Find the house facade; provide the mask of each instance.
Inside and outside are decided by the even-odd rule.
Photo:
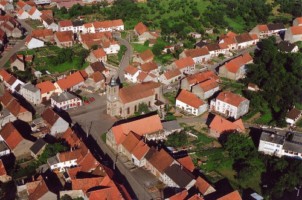
[[[22,86],[20,90],[20,94],[28,101],[36,105],[36,104],[40,104],[42,100],[41,97],[41,93],[39,89],[30,83],[27,83]]]
[[[78,97],[68,92],[64,92],[62,93],[51,97],[51,107],[60,108],[58,109],[67,110],[73,108],[79,107],[83,105],[83,104],[82,100]]]
[[[208,105],[192,93],[185,90],[181,90],[180,94],[177,96],[176,101],[176,107],[186,112],[187,113],[197,116],[201,115],[202,114],[208,110]]]
[[[216,99],[211,100],[210,106],[210,110],[221,114],[226,116],[227,117],[231,117],[237,119],[241,117],[247,113],[249,109],[249,100],[239,95],[233,93],[231,92],[226,91],[219,93],[219,94],[216,98]]]

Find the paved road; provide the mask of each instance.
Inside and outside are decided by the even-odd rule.
[[[23,48],[25,47],[25,39],[26,41],[25,37],[24,39],[19,41],[8,51],[4,52],[2,58],[0,60],[0,68],[4,67],[4,65],[8,62],[11,57],[12,56]],[[32,32],[33,28],[26,23],[26,22],[22,20],[18,20],[21,25],[26,29],[28,34],[30,34]]]
[[[127,48],[127,50],[124,55],[120,63],[119,68],[118,75],[121,82],[124,82],[124,71],[125,67],[127,67],[131,61],[131,59],[133,54],[133,50],[131,45],[127,40],[120,38],[122,37],[117,37],[116,39],[118,40],[120,44],[126,46]]]

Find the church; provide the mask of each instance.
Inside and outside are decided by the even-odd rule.
[[[118,116],[116,117],[126,118],[134,115],[138,110],[141,103],[147,104],[149,108],[153,111],[158,110],[160,115],[164,114],[163,113],[165,100],[163,96],[162,89],[162,84],[158,83],[150,81],[150,82],[137,83],[137,84],[121,88],[113,77],[110,82],[107,86],[107,114],[113,117]]]

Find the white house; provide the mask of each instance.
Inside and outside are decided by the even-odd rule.
[[[48,127],[51,135],[56,136],[57,134],[65,132],[69,127],[69,123],[66,121],[50,108],[47,108],[41,115],[41,116]]]
[[[52,1],[50,0],[34,0],[35,4],[38,5],[50,4]]]
[[[136,145],[136,146],[132,152],[132,160],[133,164],[139,167],[141,167],[145,166],[146,162],[146,158],[145,157],[150,149],[148,145],[142,140]]]
[[[41,40],[30,36],[27,36],[25,44],[26,45],[28,49],[31,49],[38,48],[46,46],[44,45],[44,41]]]
[[[220,88],[219,85],[216,80],[212,79],[207,79],[209,80],[206,80],[193,86],[192,87],[192,93],[196,95],[200,98],[204,100],[209,98],[213,96],[216,92],[218,92]]]
[[[177,97],[176,100],[176,107],[181,109],[188,113],[193,115],[198,116],[202,114],[208,110],[208,105],[192,93],[185,90],[181,90],[181,91]]]
[[[292,126],[293,125],[300,119],[302,112],[299,110],[295,108],[291,109],[286,115],[286,119],[285,117],[286,122]]]
[[[244,115],[248,112],[249,108],[249,100],[237,94],[227,91],[226,91],[219,93],[219,94],[216,98],[216,99],[211,100],[210,109],[212,111],[217,112],[228,117],[232,117],[236,119],[237,119]]]
[[[64,110],[65,110],[82,106],[83,104],[82,100],[78,97],[68,92],[64,92],[62,93],[51,97],[51,106],[54,107]]]
[[[171,66],[174,69],[178,69],[182,72],[180,73],[187,74],[193,74],[195,71],[195,64],[194,60],[190,57],[185,57],[173,62]]]
[[[49,81],[45,81],[40,83],[39,83],[35,86],[40,90],[42,102],[43,101],[49,100],[51,96],[56,90],[56,89],[53,83]]]
[[[36,104],[40,104],[42,99],[41,98],[41,94],[39,89],[30,83],[26,83],[28,84],[24,84],[21,88],[19,93],[28,101],[36,105]]]
[[[20,18],[21,20],[23,19],[27,19],[31,16],[27,13],[29,12],[27,12],[22,9],[21,9],[17,12],[17,16],[19,20]]]
[[[33,19],[34,20],[40,20],[41,18],[39,17],[43,14],[35,7],[33,7],[29,10],[28,15],[29,13],[29,18]]]
[[[124,70],[125,71],[124,75],[125,79],[126,79],[131,82],[134,83],[138,82],[137,81],[137,79],[141,71],[137,68],[132,66],[133,65],[131,65],[127,66]]]
[[[258,150],[260,152],[265,153],[263,154],[273,155],[281,157],[282,155],[282,151],[285,138],[283,135],[280,135],[268,132],[262,132],[260,139]]]
[[[104,50],[106,54],[116,54],[118,53],[120,49],[120,45],[116,42],[115,41],[111,41],[109,45],[107,46],[103,44],[102,43],[103,50]]]

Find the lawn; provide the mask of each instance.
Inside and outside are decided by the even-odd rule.
[[[242,18],[243,17],[237,16],[237,18],[235,19],[231,19],[227,17],[225,19],[228,24],[234,32],[239,33],[240,33],[244,32],[246,28],[244,24],[245,24],[245,23]]]
[[[135,51],[139,53],[143,52],[149,49],[151,49],[151,47],[143,45],[144,44],[133,43],[131,44],[134,50]]]
[[[162,54],[164,55],[156,56],[155,57],[155,61],[156,61],[161,64],[168,64],[172,63],[172,62],[175,58],[174,59],[173,55],[169,54]]]
[[[240,95],[242,94],[242,90],[246,89],[245,88],[245,85],[242,83],[241,83],[231,80],[225,78],[221,78],[221,89],[224,90],[228,90]]]
[[[168,92],[170,93],[166,93],[165,92],[164,97],[169,100],[170,104],[175,105],[176,101],[176,94],[177,96],[176,92]]]
[[[273,120],[272,113],[269,111],[266,112],[262,114],[261,114],[260,118],[256,119],[255,122],[259,124],[268,124]]]

